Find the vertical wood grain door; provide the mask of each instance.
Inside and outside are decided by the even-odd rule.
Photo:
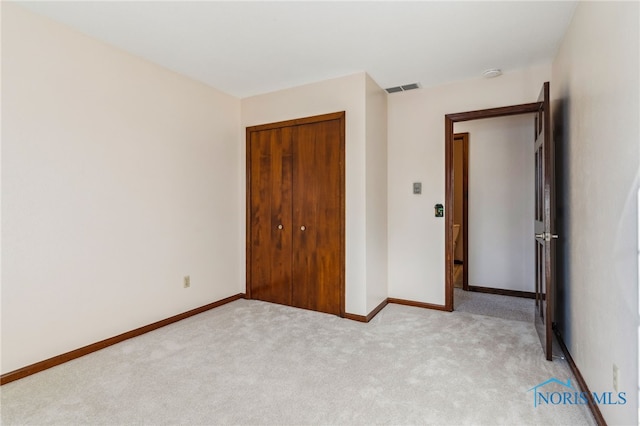
[[[554,251],[555,240],[558,236],[553,233],[554,229],[555,210],[553,194],[554,186],[554,179],[553,170],[554,164],[550,125],[550,111],[549,82],[543,85],[538,101],[540,107],[534,119],[535,131],[535,217],[534,221],[535,235],[535,291],[536,295],[535,304],[535,325],[546,359],[552,361],[552,334],[555,266]]]
[[[247,128],[247,168],[248,172],[247,221],[247,296],[251,298],[344,316],[345,227],[344,222],[344,163],[345,147],[344,128],[345,118],[343,112]]]
[[[343,189],[342,175],[343,151],[341,147],[341,120],[329,120],[295,127],[293,149],[294,154],[293,191],[294,251],[293,256],[293,306],[340,315],[342,294],[340,283],[342,279],[342,252],[343,226],[342,197]]]
[[[291,185],[293,156],[292,151],[291,128],[278,128],[252,132],[248,141],[251,148],[251,155],[249,161],[249,225],[248,240],[251,260],[247,266],[248,274],[251,278],[250,297],[270,302],[290,305],[292,284],[292,234],[291,223],[292,189]]]

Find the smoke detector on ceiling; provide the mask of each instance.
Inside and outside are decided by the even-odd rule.
[[[402,92],[406,91],[420,88],[420,83],[410,83],[412,84],[408,84],[394,87],[386,88],[387,93],[393,93]]]
[[[495,69],[488,69],[483,72],[482,75],[485,78],[494,78],[499,76],[502,75],[502,70],[497,68],[493,68]]]

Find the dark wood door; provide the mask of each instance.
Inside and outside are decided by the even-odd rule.
[[[270,302],[290,305],[292,284],[292,230],[291,226],[292,202],[292,128],[277,128],[251,132],[249,136],[250,155],[249,162],[249,230],[250,262],[248,262],[248,274],[251,278],[250,297]]]
[[[247,297],[340,315],[344,315],[344,269],[345,249],[344,202],[344,157],[345,153],[344,112],[247,128],[247,192]]]
[[[292,306],[340,315],[342,311],[342,262],[343,254],[341,249],[343,236],[342,214],[342,172],[343,156],[340,120],[330,120],[298,126],[294,129],[293,146],[294,159],[293,176],[293,229],[294,235]]]
[[[552,360],[552,331],[553,315],[555,258],[554,260],[554,239],[558,238],[553,232],[555,213],[553,193],[554,189],[553,172],[554,161],[550,129],[550,113],[549,82],[543,85],[538,101],[539,108],[535,118],[535,239],[535,275],[536,292],[535,307],[535,326],[538,334],[547,360]]]

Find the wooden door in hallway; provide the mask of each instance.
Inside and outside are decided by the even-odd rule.
[[[247,128],[247,167],[248,173],[247,220],[247,295],[251,298],[339,315],[344,313],[344,112]]]
[[[468,188],[469,184],[468,170],[469,166],[469,132],[454,134],[453,143],[453,170],[454,176],[453,219],[454,223],[453,228],[453,255],[454,263],[453,267],[454,281],[454,286],[465,290],[469,290],[469,277],[468,224],[468,206],[469,192]],[[456,224],[458,228],[456,236]]]
[[[543,85],[538,101],[539,107],[534,121],[535,129],[535,218],[534,226],[535,232],[535,286],[536,300],[535,325],[547,360],[552,360],[552,329],[553,315],[555,262],[554,255],[554,241],[558,236],[553,233],[555,215],[554,194],[554,176],[553,172],[554,162],[550,126],[550,113],[549,82]]]

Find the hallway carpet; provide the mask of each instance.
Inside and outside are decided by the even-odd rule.
[[[534,394],[528,390],[552,377],[576,383],[565,361],[545,362],[533,324],[460,312],[450,313],[390,304],[367,325],[339,317],[251,300],[240,300],[1,387],[2,419],[3,425],[111,425],[150,424],[193,425],[330,424],[334,425],[407,424],[562,425],[594,423],[585,405],[534,405]],[[545,391],[562,390],[549,385]]]
[[[509,320],[524,321],[531,323],[534,322],[535,300],[526,298],[508,296],[468,291],[456,288],[454,290],[454,311],[490,316]]]

